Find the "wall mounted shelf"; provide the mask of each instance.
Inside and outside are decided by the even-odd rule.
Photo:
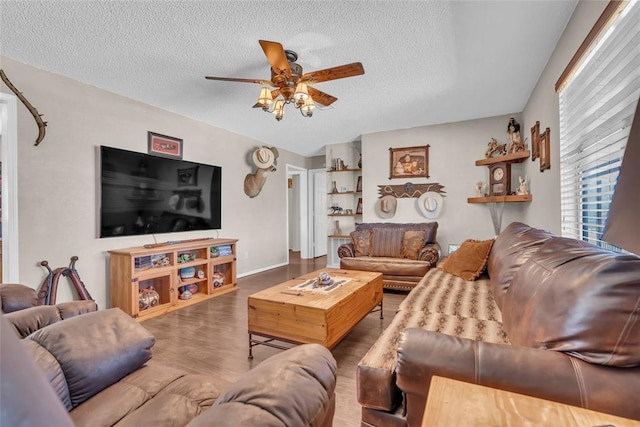
[[[523,151],[502,156],[487,158],[475,161],[475,166],[480,166],[489,165],[500,162],[516,163],[520,163],[527,159],[530,155],[530,151]]]
[[[517,195],[497,196],[475,197],[468,198],[467,201],[469,203],[497,203],[524,202],[528,202],[532,201],[532,195]]]

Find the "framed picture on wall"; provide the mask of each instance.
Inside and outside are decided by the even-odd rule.
[[[389,179],[402,178],[429,177],[428,169],[429,159],[428,153],[430,145],[422,146],[396,148],[389,148],[390,156],[390,168]]]
[[[183,141],[184,140],[148,131],[148,154],[164,157],[182,159]]]
[[[536,121],[535,125],[531,129],[531,156],[532,162],[539,157],[540,145],[540,122]]]
[[[544,132],[540,136],[539,149],[540,163],[540,171],[542,172],[547,169],[550,169],[550,128],[547,127]]]

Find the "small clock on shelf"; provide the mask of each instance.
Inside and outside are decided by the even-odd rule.
[[[490,168],[490,181],[489,190],[491,196],[501,196],[510,194],[511,190],[511,163],[499,162],[491,165]]]

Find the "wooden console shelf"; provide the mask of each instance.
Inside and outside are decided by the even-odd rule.
[[[214,238],[172,243],[150,247],[134,247],[109,251],[110,257],[110,273],[111,307],[118,307],[133,317],[140,321],[161,315],[223,294],[237,290],[236,269],[236,247],[237,239],[212,239]],[[139,298],[143,290],[151,288],[157,292],[157,302],[146,308]],[[191,268],[196,269],[193,277],[183,278],[180,273],[182,269]],[[180,295],[185,291],[190,286],[191,298],[181,300]]]
[[[532,195],[518,195],[496,196],[472,197],[467,199],[467,203],[487,203],[520,202],[528,202],[532,201]]]
[[[520,163],[527,159],[530,155],[530,151],[524,151],[518,152],[502,156],[496,157],[487,158],[475,161],[475,165],[478,166],[489,165],[500,162]]]

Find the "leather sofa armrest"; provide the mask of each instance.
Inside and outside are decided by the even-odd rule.
[[[236,382],[216,401],[212,407],[190,422],[187,427],[220,426],[261,426],[266,427],[309,426],[328,427],[332,425],[335,408],[335,392],[337,365],[330,351],[319,344],[305,344],[293,348],[269,358],[244,375]]]
[[[355,257],[355,250],[353,245],[350,241],[349,243],[345,243],[339,246],[337,250],[337,251],[339,258]]]
[[[640,407],[631,396],[637,396],[640,392],[640,367],[620,368],[591,364],[556,351],[481,342],[418,329],[407,329],[402,335],[398,349],[397,384],[406,397],[408,426],[420,425],[432,376],[436,375],[541,398],[635,419],[640,419]]]
[[[4,313],[8,313],[32,307],[37,306],[38,302],[37,294],[35,290],[27,286],[20,284],[0,284],[0,308]]]
[[[2,372],[2,380],[0,384],[0,394],[2,398],[0,414],[0,426],[43,426],[72,427],[73,423],[60,399],[34,360],[33,355],[13,333],[8,321],[3,315],[0,319],[0,372]]]
[[[17,333],[19,337],[24,338],[42,328],[65,319],[95,311],[97,310],[97,306],[94,301],[72,301],[70,302],[60,303],[54,306],[49,305],[45,305],[33,307],[11,312],[4,315]]]

